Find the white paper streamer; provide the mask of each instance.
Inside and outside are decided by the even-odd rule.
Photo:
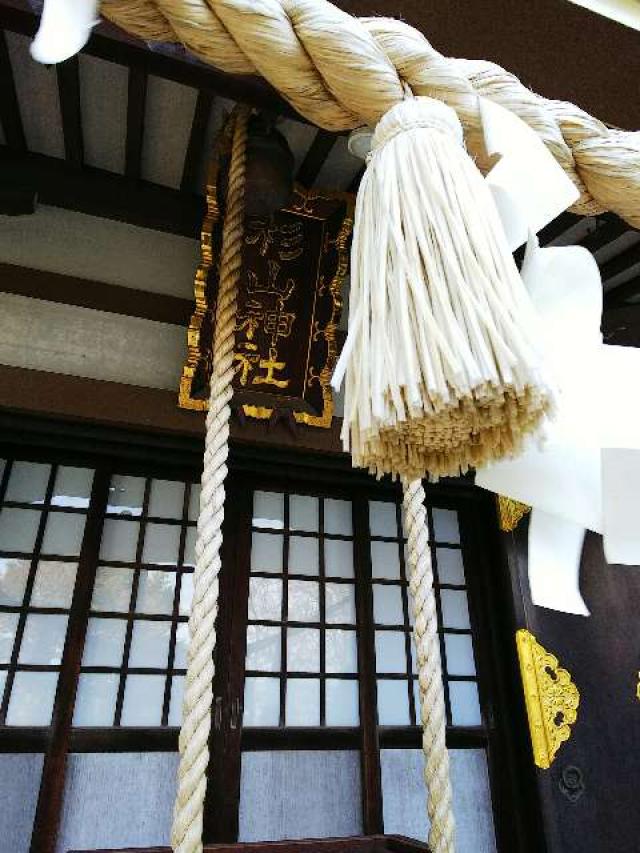
[[[577,615],[589,616],[589,611],[579,590],[579,570],[585,532],[583,526],[537,509],[533,509],[530,517],[528,543],[528,568],[531,598],[534,605]]]
[[[53,64],[62,62],[79,52],[90,38],[92,28],[97,22],[97,0],[45,0],[39,28],[30,48],[32,57],[43,64]]]

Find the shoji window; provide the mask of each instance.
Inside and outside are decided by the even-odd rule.
[[[358,666],[352,514],[351,501],[256,490],[254,494],[248,615],[244,715],[244,726],[359,726],[358,688]]]
[[[92,469],[19,461],[3,463],[0,496],[0,726],[49,726],[64,645],[94,473]]]
[[[406,542],[403,532],[400,506],[392,502],[369,501],[370,548],[373,591],[373,618],[375,629],[375,647],[379,725],[406,726],[420,723],[419,695],[413,635],[413,617],[408,586],[406,559]],[[448,725],[453,726],[480,726],[481,722],[472,634],[457,511],[428,507],[431,549],[440,630],[441,654],[445,676],[445,695]]]
[[[188,639],[187,623],[193,588],[194,550],[200,486],[178,481],[119,475],[114,475],[111,480],[88,624],[74,716],[74,726],[179,726]]]

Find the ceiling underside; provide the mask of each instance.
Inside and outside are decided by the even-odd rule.
[[[174,57],[164,56],[128,39],[111,39],[112,34],[94,36],[84,53],[59,66],[47,68],[34,62],[29,55],[30,34],[38,23],[35,15],[22,0],[0,0],[0,71],[1,165],[4,185],[33,187],[42,202],[194,236],[198,233],[203,207],[202,191],[213,140],[236,98],[277,111],[279,101],[261,84],[245,83]],[[593,251],[602,271],[608,307],[633,303],[640,298],[640,234],[612,215],[582,219],[566,214],[542,232],[543,243],[581,243]],[[355,189],[362,164],[348,153],[345,136],[331,134],[291,117],[290,109],[278,122],[294,153],[297,179],[304,185],[336,190]],[[394,2],[394,12],[418,16],[416,3]],[[341,6],[362,14],[365,3],[341,2]],[[388,3],[378,3],[377,12],[389,13]],[[594,71],[592,89],[600,83],[600,74]],[[472,55],[461,48],[457,55]],[[493,2],[495,12],[501,3]]]

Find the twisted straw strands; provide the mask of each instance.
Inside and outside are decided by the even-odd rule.
[[[636,227],[640,227],[640,133],[612,129],[579,108],[567,102],[546,99],[528,90],[516,77],[490,61],[448,58],[439,53],[420,32],[402,22],[387,18],[355,18],[324,0],[102,0],[101,13],[130,33],[150,41],[179,42],[204,61],[232,74],[260,74],[303,116],[327,130],[344,131],[365,124],[374,125],[389,108],[403,99],[403,83],[415,93],[441,99],[456,110],[465,130],[468,151],[485,167],[477,94],[509,108],[535,130],[580,191],[580,199],[571,210],[585,216],[611,209]]]
[[[427,811],[430,819],[429,846],[431,853],[454,853],[454,823],[448,753],[446,747],[446,714],[435,596],[433,585],[434,579],[431,560],[425,504],[425,492],[420,480],[403,481],[404,526],[408,541],[409,584],[415,616],[414,630],[420,693],[420,708],[423,731],[422,743],[425,760],[424,774],[427,790]]]
[[[176,853],[201,853],[202,843],[203,810],[209,759],[208,743],[211,723],[212,688],[214,673],[213,656],[216,640],[215,622],[218,610],[220,555],[227,469],[230,406],[232,387],[237,294],[241,265],[248,110],[243,107],[236,113],[221,255],[221,265],[214,337],[210,403],[206,421],[205,452],[197,533],[193,599],[189,625],[190,640],[179,747],[181,756],[171,844]]]

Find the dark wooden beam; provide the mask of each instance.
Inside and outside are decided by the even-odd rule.
[[[603,302],[603,310],[607,311],[627,305],[630,299],[640,297],[640,275],[630,280],[612,288],[605,292]],[[640,310],[640,301],[636,304]]]
[[[201,188],[197,185],[200,168],[205,152],[206,134],[214,102],[214,96],[209,92],[200,89],[197,97],[187,149],[184,162],[181,184],[181,190],[191,192],[198,192]]]
[[[156,293],[40,270],[0,262],[0,292],[11,293],[68,305],[72,305],[187,327],[194,307],[191,300],[165,294]]]
[[[141,41],[124,33],[109,23],[103,22],[95,28],[89,41],[83,50],[85,54],[118,64],[141,69],[151,74],[217,95],[307,123],[278,93],[274,88],[257,76],[226,74],[189,56],[170,55],[157,48],[151,50]],[[35,35],[40,18],[29,6],[27,0],[0,0],[0,28],[30,36]]]
[[[615,256],[601,266],[601,273],[603,281],[606,282],[635,265],[640,263],[640,241]]]
[[[630,230],[630,226],[614,214],[609,213],[600,215],[595,218],[595,226],[592,231],[579,241],[580,245],[594,253],[624,234],[626,231]]]
[[[135,181],[127,177],[92,167],[75,168],[63,161],[36,154],[17,154],[5,146],[0,146],[0,185],[8,189],[35,190],[41,203],[167,232],[197,238],[199,234],[205,207],[203,198],[144,181]]]
[[[79,58],[75,56],[56,66],[59,97],[66,161],[74,166],[81,167],[84,161],[84,145],[81,112]]]
[[[319,130],[316,134],[314,139],[305,156],[298,170],[296,177],[296,181],[307,189],[312,187],[320,172],[336,141],[336,135],[324,130]]]
[[[142,154],[148,74],[141,68],[130,68],[128,79],[127,122],[125,153],[125,175],[130,178],[138,180],[141,176]]]
[[[0,121],[2,125],[6,143],[11,148],[18,151],[26,151],[26,139],[19,106],[5,32],[0,29],[0,78],[2,82],[0,86]]]
[[[547,245],[567,232],[571,227],[581,220],[580,216],[566,212],[560,215],[539,232],[539,241],[541,246]]]

